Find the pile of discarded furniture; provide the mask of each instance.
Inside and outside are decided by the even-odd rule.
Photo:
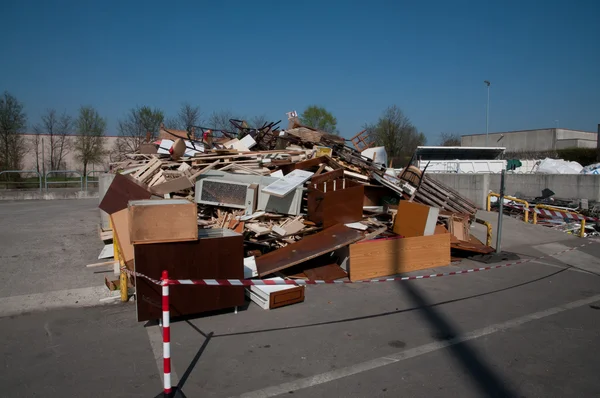
[[[158,140],[142,144],[138,153],[128,154],[124,160],[110,165],[114,178],[101,199],[100,209],[109,215],[114,238],[113,245],[123,267],[157,280],[166,269],[171,279],[225,279],[272,278],[322,280],[364,280],[449,265],[452,256],[462,253],[488,254],[493,250],[470,234],[470,226],[475,221],[476,205],[411,165],[398,174],[384,165],[387,160],[377,159],[376,150],[365,156],[363,139],[359,148],[347,145],[343,138],[303,126],[293,118],[286,130],[277,130],[274,123],[251,129],[233,120],[234,132],[190,128],[187,132],[161,129]],[[244,305],[246,296],[266,310],[304,301],[304,286],[204,286],[182,285],[171,289],[172,316],[194,314]],[[128,288],[135,293],[138,321],[161,317],[160,287],[144,278],[133,276],[128,274]],[[108,288],[118,288],[119,282],[106,279]],[[102,231],[106,238],[111,231]]]

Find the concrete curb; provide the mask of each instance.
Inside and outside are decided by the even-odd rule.
[[[69,199],[84,199],[99,198],[99,194],[98,191],[74,191],[62,192],[58,191],[44,192],[40,193],[39,191],[9,191],[11,192],[0,193],[0,200],[46,200]]]

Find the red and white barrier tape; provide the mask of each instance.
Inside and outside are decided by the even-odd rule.
[[[482,271],[507,267],[526,263],[550,257],[557,256],[596,243],[596,241],[589,241],[583,244],[554,253],[534,258],[503,264],[458,271],[425,275],[412,276],[365,280],[361,281],[329,280],[243,280],[228,279],[174,280],[169,279],[167,271],[163,271],[161,281],[158,281],[138,272],[127,270],[124,266],[120,269],[132,275],[144,278],[162,287],[162,316],[163,338],[163,371],[164,397],[170,397],[172,392],[171,377],[170,323],[169,300],[169,285],[193,285],[216,286],[236,286],[271,285],[295,285],[328,284],[365,283],[399,281],[404,281],[465,274]]]
[[[575,220],[580,220],[584,219],[587,221],[591,221],[595,222],[600,221],[600,219],[579,214],[575,214],[574,212],[570,212],[557,210],[552,210],[548,209],[532,207],[528,209],[540,215],[545,217],[566,219]],[[524,211],[525,206],[517,203],[508,203],[503,206],[517,210]]]
[[[354,281],[346,280],[261,280],[215,279],[201,279],[197,280],[187,279],[181,279],[177,280],[171,279],[167,279],[167,285],[192,285],[215,286],[254,286],[277,285],[302,285],[335,284],[370,283],[402,281],[424,279],[465,274],[507,267],[526,263],[563,254],[598,242],[594,241],[590,241],[583,244],[558,252],[534,258],[521,260],[509,263],[502,264],[464,270],[424,275],[396,277]],[[157,281],[142,274],[122,268],[128,273],[140,277],[144,278],[156,284],[164,286],[164,281]]]

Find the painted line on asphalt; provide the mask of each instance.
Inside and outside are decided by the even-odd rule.
[[[445,341],[429,343],[424,345],[346,367],[293,381],[242,394],[242,398],[258,398],[271,397],[288,393],[326,383],[371,370],[436,351],[441,349],[502,331],[506,331],[530,322],[541,319],[600,301],[600,294],[591,297],[575,301],[538,312],[533,313],[504,322],[491,325],[456,337]]]
[[[163,370],[163,342],[162,329],[157,323],[156,325],[148,326],[144,327],[147,331],[150,344],[156,363],[160,380],[162,381],[164,375]],[[177,374],[173,365],[171,365],[171,383],[173,386],[177,386],[179,379]]]
[[[98,286],[38,293],[0,298],[0,317],[16,315],[26,312],[47,310],[51,309],[85,307],[109,304],[115,300],[106,301],[105,299],[110,298],[118,294],[118,292],[111,292],[103,285]]]

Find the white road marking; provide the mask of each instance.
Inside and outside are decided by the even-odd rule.
[[[111,292],[104,286],[100,286],[63,290],[0,298],[0,317],[22,314],[24,312],[73,307],[83,307],[94,306],[102,304],[104,299],[118,295],[119,292]]]
[[[520,317],[501,323],[491,325],[456,337],[445,341],[431,343],[378,358],[328,372],[286,383],[242,394],[242,398],[258,398],[271,397],[326,383],[349,376],[368,371],[401,361],[419,356],[454,345],[498,332],[514,328],[529,322],[551,316],[569,310],[581,307],[595,302],[600,301],[600,294],[590,297]]]
[[[147,331],[151,348],[156,362],[160,379],[162,384],[164,374],[163,369],[163,345],[162,330],[160,326],[157,324],[150,326],[146,326],[145,328]],[[178,385],[179,379],[173,365],[173,362],[171,362],[171,385]]]
[[[588,273],[600,274],[600,258],[594,256],[579,250],[576,250],[564,253],[552,258],[574,267],[569,269],[581,271]],[[533,246],[533,248],[545,254],[550,254],[564,250],[571,248],[560,243],[548,243]]]

